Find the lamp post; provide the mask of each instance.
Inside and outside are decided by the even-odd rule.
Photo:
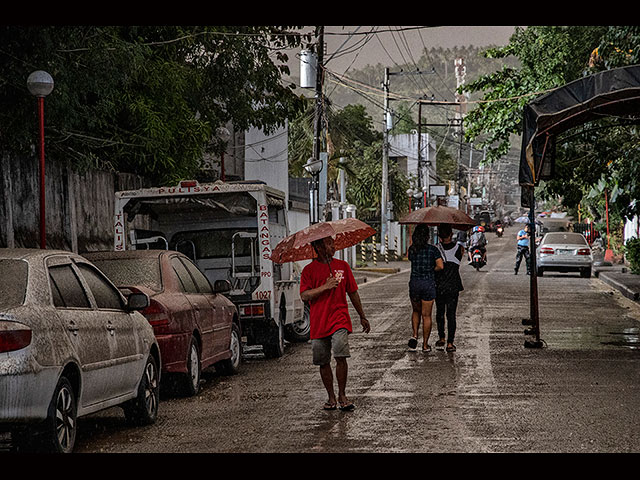
[[[231,133],[229,131],[226,127],[217,127],[216,134],[220,140],[224,143],[224,147],[226,150],[226,145],[231,137]],[[225,152],[224,149],[221,153],[221,166],[220,181],[226,181],[225,168],[225,162],[224,158]]]
[[[53,79],[50,74],[44,71],[39,70],[31,73],[27,79],[27,86],[31,94],[37,97],[38,103],[39,128],[40,134],[40,248],[45,250],[46,246],[45,211],[45,164],[44,141],[44,97],[52,92],[54,85]]]
[[[313,224],[318,223],[319,219],[319,206],[318,202],[319,182],[319,174],[323,167],[323,163],[322,160],[317,160],[313,157],[311,157],[304,166],[305,170],[311,174],[312,178],[310,192],[310,223]]]

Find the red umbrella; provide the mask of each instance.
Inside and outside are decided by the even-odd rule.
[[[476,225],[478,223],[462,211],[456,208],[441,206],[434,206],[432,207],[426,207],[413,211],[402,218],[399,222],[401,224],[426,224],[430,226],[437,226],[441,224],[451,224],[452,227],[461,230],[465,230]]]
[[[355,245],[374,234],[375,230],[364,222],[355,218],[346,218],[338,220],[313,224],[281,240],[271,254],[271,260],[280,264],[288,262],[312,259],[316,257],[315,251],[311,245],[313,241],[328,237],[333,237],[336,250],[347,248]]]

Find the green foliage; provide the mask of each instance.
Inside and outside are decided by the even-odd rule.
[[[632,273],[636,274],[640,274],[640,238],[634,237],[626,241],[624,250],[625,252],[625,256],[630,265]]]
[[[298,112],[303,104],[291,87],[282,84],[281,75],[288,72],[281,49],[299,45],[302,39],[296,35],[277,35],[290,27],[231,26],[200,27],[158,26],[1,26],[0,34],[0,122],[3,126],[0,148],[6,152],[29,153],[36,137],[35,102],[25,86],[26,78],[33,70],[47,70],[54,77],[55,89],[45,102],[47,154],[80,167],[99,166],[148,175],[166,183],[194,175],[204,152],[220,152],[224,146],[212,136],[217,127],[232,121],[237,129],[252,127],[263,128],[267,133],[284,124],[285,120]]]
[[[506,67],[500,71],[484,76],[464,86],[467,91],[484,93],[483,102],[465,117],[466,138],[479,147],[487,147],[487,161],[495,161],[507,152],[511,136],[522,134],[522,107],[544,92],[600,70],[639,63],[640,58],[637,46],[640,39],[640,27],[572,26],[543,26],[539,27],[518,28],[507,46],[489,50],[484,54],[495,57],[516,56],[521,64],[518,68]],[[608,191],[611,222],[616,230],[622,220],[640,213],[640,202],[633,201],[640,198],[640,167],[638,130],[634,123],[611,117],[588,123],[566,132],[557,139],[555,174],[554,179],[544,183],[540,190],[545,197],[559,196],[565,208],[576,209],[579,204],[594,219],[604,217],[604,191]]]
[[[329,108],[325,110],[326,125],[328,129],[327,144],[329,169],[328,174],[329,189],[337,193],[338,187],[336,182],[340,168],[344,168],[347,174],[347,200],[356,206],[359,218],[369,221],[380,218],[381,187],[382,179],[382,134],[375,131],[373,121],[363,105],[348,105],[340,110]],[[314,131],[313,126],[315,104],[309,100],[307,110],[289,123],[289,147],[290,176],[307,176],[303,166],[312,153]],[[394,162],[389,161],[389,183],[390,199],[393,203],[396,218],[409,211],[409,201],[405,191],[409,188],[409,181]],[[344,163],[340,163],[340,158],[344,158]]]

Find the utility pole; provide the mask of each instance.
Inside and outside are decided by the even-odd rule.
[[[389,77],[390,75],[389,68],[385,68],[385,74],[383,86],[384,94],[384,113],[383,136],[383,151],[382,174],[381,205],[380,207],[381,211],[381,254],[385,253],[384,239],[386,238],[388,226],[387,210],[388,198],[388,162],[389,152],[388,133],[390,128],[389,95]]]
[[[383,242],[389,226],[389,219],[387,213],[388,195],[389,197],[388,176],[389,147],[388,134],[392,126],[391,115],[389,108],[389,80],[391,75],[411,75],[436,74],[435,69],[428,71],[421,71],[419,70],[406,72],[402,70],[398,72],[391,72],[387,66],[385,73],[383,84],[384,97],[384,113],[383,136],[383,162],[381,202],[381,238]],[[421,187],[421,176],[420,147],[421,135],[419,130],[418,135],[419,148],[418,146],[418,169],[419,187]],[[381,244],[381,253],[384,253],[383,248]],[[419,113],[419,122],[420,124],[421,113]]]
[[[458,152],[458,187],[457,189],[459,202],[460,200],[460,190],[462,179],[462,164],[461,166],[462,154],[463,128],[462,120],[466,111],[466,96],[456,92],[456,98],[459,104],[455,117],[456,117],[458,124],[459,147]],[[465,83],[466,69],[463,58],[458,58],[454,60],[455,67],[455,71],[457,86],[457,91]]]
[[[324,74],[323,70],[324,36],[324,26],[319,26],[318,29],[317,52],[316,51],[317,61],[315,97],[316,103],[314,123],[314,132],[313,155],[316,160],[320,159],[321,143],[321,127],[322,123],[323,93],[323,80]]]
[[[467,214],[469,214],[471,209],[470,207],[471,191],[471,174],[472,164],[473,148],[473,144],[470,145],[469,160],[469,164],[467,174],[467,201],[466,210]]]

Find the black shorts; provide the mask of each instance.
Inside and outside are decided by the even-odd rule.
[[[436,287],[435,280],[431,279],[427,279],[411,278],[409,284],[409,295],[411,300],[415,302],[424,301],[430,301],[435,299],[436,295]]]

